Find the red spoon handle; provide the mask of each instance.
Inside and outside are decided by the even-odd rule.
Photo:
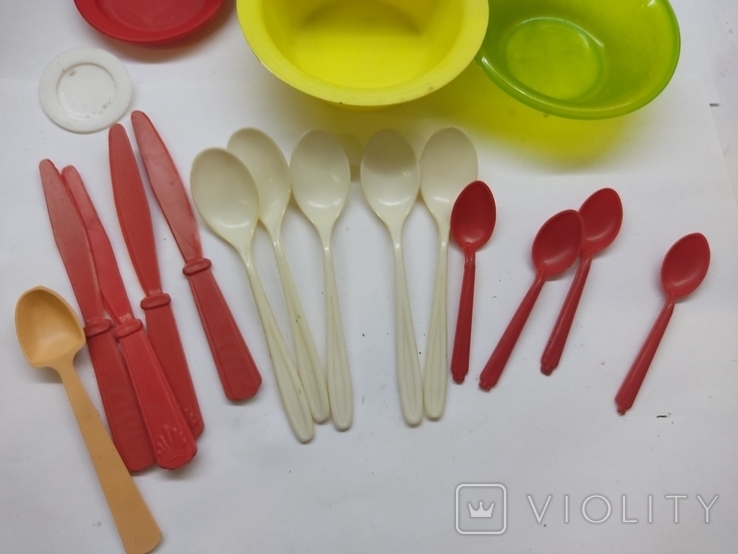
[[[485,390],[489,390],[496,385],[502,373],[516,343],[539,295],[545,280],[544,276],[538,275],[526,294],[480,375],[480,387]]]
[[[673,299],[668,299],[661,311],[639,352],[619,390],[615,398],[618,412],[622,415],[631,408],[633,404],[657,350],[665,331],[674,309],[674,303]]]
[[[197,452],[195,440],[171,390],[140,320],[131,319],[115,328],[115,334],[119,341],[130,372],[131,378],[138,397],[158,464],[165,469],[177,469],[191,460]]]
[[[565,346],[589,271],[592,259],[592,255],[588,252],[583,252],[578,268],[546,346],[541,358],[541,371],[549,376],[558,365]]]
[[[157,355],[164,373],[173,393],[194,437],[197,438],[204,431],[204,424],[199,405],[186,360],[178,329],[171,306],[169,294],[161,293],[156,295],[147,296],[140,304],[145,313],[147,333],[152,346]]]
[[[242,400],[253,396],[257,391],[261,383],[261,376],[221,291],[212,273],[210,260],[203,258],[198,260],[190,261],[183,270],[188,279],[225,394],[231,400]]]
[[[464,249],[465,261],[457,320],[451,364],[451,372],[455,383],[463,383],[469,368],[471,334],[475,277],[475,251],[471,248]]]
[[[88,348],[95,372],[103,405],[113,441],[121,457],[129,471],[141,471],[154,463],[155,458],[138,405],[130,378],[112,331],[113,327],[111,320],[101,318],[96,322],[88,321],[85,330]]]

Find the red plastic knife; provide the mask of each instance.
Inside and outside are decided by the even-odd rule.
[[[87,344],[112,438],[115,445],[129,471],[140,471],[154,463],[155,458],[139,408],[137,399],[126,367],[113,334],[113,323],[106,316],[92,256],[85,230],[73,201],[58,170],[50,160],[43,160],[39,166],[42,184],[54,236],[56,242],[84,319]]]
[[[198,437],[204,429],[204,424],[171,304],[171,296],[162,290],[152,224],[148,203],[136,160],[129,138],[123,126],[117,124],[110,128],[108,139],[110,171],[116,208],[123,236],[139,281],[146,295],[140,304],[145,313],[147,334],[171,388],[194,436]]]
[[[175,469],[189,462],[197,451],[195,440],[174,396],[140,320],[134,317],[110,242],[79,174],[73,166],[63,168],[62,174],[86,230],[99,280],[104,304],[116,323],[114,332],[126,361],[157,462],[162,468]]]
[[[197,224],[183,183],[167,149],[150,120],[143,112],[134,111],[131,117],[136,138],[153,191],[185,261],[183,272],[188,278],[225,394],[230,400],[240,400],[253,396],[261,385],[261,377],[222,293],[212,273],[210,260],[203,257]]]

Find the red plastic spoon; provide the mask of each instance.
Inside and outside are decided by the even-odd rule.
[[[623,214],[622,204],[618,193],[609,187],[594,192],[582,205],[579,210],[583,228],[583,239],[580,263],[541,359],[541,371],[548,376],[558,366],[587,277],[593,256],[611,244],[618,234],[621,226]]]
[[[664,259],[661,270],[661,283],[666,296],[666,301],[646,340],[643,345],[616,396],[617,410],[622,415],[632,406],[652,361],[671,316],[677,299],[683,298],[691,293],[701,284],[708,270],[710,259],[709,245],[705,237],[698,232],[683,237],[670,248]]]
[[[480,387],[486,391],[496,385],[539,294],[543,285],[547,279],[564,271],[572,265],[579,255],[582,242],[582,225],[579,213],[573,210],[565,210],[555,215],[545,222],[534,239],[532,250],[532,259],[536,269],[536,278],[521,303],[480,375]]]
[[[475,276],[475,252],[489,240],[496,222],[496,205],[491,191],[484,182],[477,180],[466,186],[455,201],[452,211],[450,225],[452,236],[464,253],[465,260],[458,315],[451,364],[451,372],[455,382],[462,383],[468,371],[469,362]]]

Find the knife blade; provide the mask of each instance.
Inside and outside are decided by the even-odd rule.
[[[198,437],[204,429],[202,416],[171,304],[171,297],[162,288],[149,205],[131,144],[123,125],[117,124],[109,129],[109,160],[112,185],[117,213],[123,236],[139,281],[147,296],[139,303],[145,314],[148,337],[156,353],[169,384],[194,436]]]
[[[112,439],[129,471],[140,471],[154,463],[155,459],[129,374],[114,337],[112,321],[106,316],[92,256],[85,230],[78,216],[76,208],[58,170],[50,160],[44,160],[39,164],[42,186],[55,240],[83,316],[88,347]]]
[[[195,455],[197,448],[193,435],[178,405],[140,320],[134,317],[117,264],[111,244],[79,174],[73,166],[67,166],[62,171],[62,176],[73,199],[87,234],[102,293],[103,302],[115,323],[114,334],[121,347],[154,451],[157,463],[165,469],[175,469],[189,462]]]
[[[240,400],[253,396],[261,385],[261,376],[231,312],[211,270],[211,261],[203,256],[197,224],[182,180],[165,145],[148,117],[142,111],[134,111],[131,117],[137,142],[152,189],[185,261],[183,273],[187,276],[201,320],[225,394],[230,400]]]

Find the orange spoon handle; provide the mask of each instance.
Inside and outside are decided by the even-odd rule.
[[[476,266],[475,261],[475,250],[470,247],[464,248],[465,260],[460,299],[451,364],[452,377],[456,383],[463,383],[469,368],[473,306]]]
[[[581,260],[549,339],[541,358],[541,371],[549,376],[558,365],[572,325],[589,271],[592,259],[592,254],[588,252],[583,252]]]
[[[102,488],[125,549],[128,554],[145,554],[154,549],[161,539],[161,532],[143,499],[126,467],[107,433],[97,412],[85,390],[70,360],[59,360],[56,368],[59,372]]]
[[[669,298],[662,309],[630,369],[615,398],[618,412],[622,415],[631,408],[633,404],[657,350],[672,314],[675,304],[673,299]]]
[[[526,294],[480,375],[480,387],[485,390],[489,390],[496,385],[502,373],[516,343],[545,282],[545,276],[537,274],[535,280]]]

